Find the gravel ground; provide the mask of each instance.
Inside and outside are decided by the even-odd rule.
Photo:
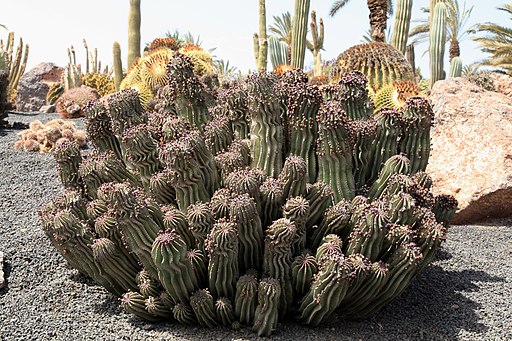
[[[12,146],[17,138],[15,130],[1,130],[0,135],[0,168],[3,172],[0,184],[0,249],[5,255],[4,269],[7,279],[7,287],[0,290],[0,340],[242,340],[255,338],[249,329],[236,332],[220,328],[213,330],[181,326],[176,324],[150,324],[139,321],[120,310],[117,299],[66,265],[65,261],[52,247],[41,229],[36,212],[39,207],[61,191],[52,156],[13,150]],[[477,226],[455,226],[450,229],[447,242],[432,267],[423,272],[401,296],[372,319],[354,322],[333,318],[326,324],[317,328],[307,328],[291,320],[280,323],[272,339],[281,340],[407,340],[411,339],[446,340],[512,340],[512,220],[508,219]],[[36,118],[44,122],[56,116],[46,114],[22,115],[10,114],[9,122],[19,121],[27,123]]]

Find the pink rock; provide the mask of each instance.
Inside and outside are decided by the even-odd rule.
[[[432,133],[432,151],[427,169],[434,181],[433,189],[435,194],[445,193],[454,195],[460,205],[451,223],[457,224],[472,223],[489,218],[505,217],[512,216],[512,98],[500,93],[487,91],[462,78],[455,78],[437,82],[430,93],[435,115],[435,121]]]

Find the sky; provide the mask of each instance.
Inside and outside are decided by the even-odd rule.
[[[112,65],[112,46],[115,40],[121,44],[123,65],[126,69],[127,29],[129,0],[95,0],[81,1],[59,0],[1,0],[0,23],[15,33],[16,38],[22,37],[30,47],[27,70],[41,62],[51,62],[64,67],[68,62],[67,47],[74,45],[78,63],[85,63],[85,51],[81,40],[86,39],[90,50],[97,47],[99,60],[105,65]],[[195,37],[200,36],[203,48],[216,48],[213,53],[217,59],[224,59],[244,73],[255,68],[253,49],[253,34],[258,31],[258,0],[191,0],[185,1],[141,0],[141,35],[142,45],[175,29],[183,33],[190,31]],[[328,16],[333,1],[311,0],[311,10],[317,11],[317,18],[323,18],[325,29],[324,50],[321,57],[325,60],[331,60],[348,48],[361,42],[369,27],[366,1],[352,0],[333,17]],[[467,27],[475,23],[491,21],[509,27],[509,19],[505,12],[496,10],[506,0],[466,0],[466,7],[475,6]],[[478,44],[468,38],[461,43],[461,55],[464,65],[472,64],[487,56],[479,50]],[[266,0],[267,24],[273,24],[272,16],[278,16],[287,11],[293,12],[294,0]],[[428,78],[428,54],[422,55],[429,45],[423,44],[416,47],[416,64],[422,69],[422,74]],[[426,18],[419,8],[428,6],[430,0],[414,0],[413,19]],[[312,54],[307,50],[305,64],[312,66]],[[0,38],[6,39],[8,31],[0,29]],[[388,22],[388,26],[392,25],[392,17]],[[445,62],[445,71],[450,66]],[[464,0],[458,0],[462,6]]]

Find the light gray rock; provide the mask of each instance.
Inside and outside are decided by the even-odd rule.
[[[19,82],[17,93],[16,106],[16,110],[24,112],[30,112],[39,110],[41,106],[46,105],[46,96],[48,92],[50,84],[60,81],[64,69],[52,63],[40,63],[22,76]]]
[[[47,113],[55,113],[55,107],[56,109],[55,105],[46,105],[42,106],[39,110],[40,112]]]

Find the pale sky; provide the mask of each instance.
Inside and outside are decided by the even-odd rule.
[[[95,0],[81,1],[59,0],[2,0],[0,15],[0,24],[6,25],[9,31],[14,31],[17,38],[22,37],[30,46],[30,50],[27,70],[41,62],[53,62],[61,66],[67,65],[67,48],[71,45],[75,46],[78,62],[85,63],[85,53],[81,39],[86,39],[91,50],[96,46],[102,65],[112,65],[112,43],[117,40],[121,43],[123,65],[126,69],[127,25],[129,0]],[[141,27],[142,45],[157,37],[163,36],[165,32],[177,29],[184,33],[189,31],[195,36],[199,35],[205,48],[216,48],[214,54],[217,58],[227,60],[243,72],[255,68],[252,36],[258,29],[258,0],[195,0],[182,1],[141,0],[142,23]],[[368,29],[368,11],[365,0],[352,0],[334,17],[330,17],[328,13],[333,1],[311,0],[311,9],[316,10],[318,18],[323,17],[325,28],[325,40],[322,55],[324,60],[333,59],[350,46],[361,43],[362,37]],[[506,0],[466,0],[467,7],[474,5],[473,13],[468,23],[468,27],[474,23],[492,21],[508,27],[510,20],[505,12],[496,10]],[[294,0],[267,0],[267,24],[273,24],[273,16],[289,11],[293,14]],[[476,44],[469,38],[461,42],[461,55],[464,65],[473,63],[485,57]],[[422,70],[422,74],[428,78],[428,54],[422,55],[428,45],[419,45],[416,50],[416,63]],[[414,0],[413,18],[424,17],[419,8],[428,6],[429,0]],[[312,54],[306,51],[306,65],[312,65]],[[0,38],[6,39],[7,31],[0,29]],[[392,25],[392,20],[388,20],[388,26]],[[458,0],[462,6],[464,0]],[[445,71],[449,67],[445,62]]]

